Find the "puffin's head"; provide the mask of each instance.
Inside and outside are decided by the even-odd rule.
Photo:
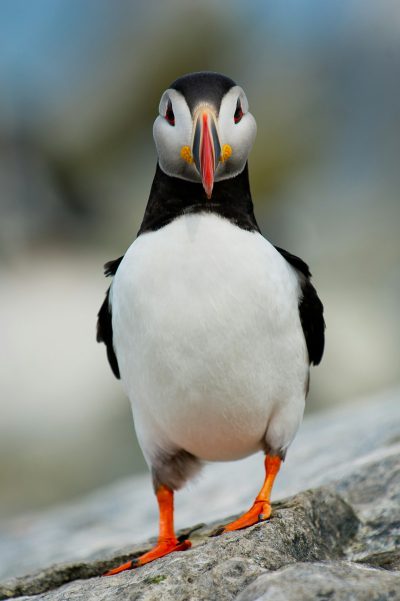
[[[211,198],[214,182],[234,177],[243,171],[256,134],[256,121],[248,110],[248,101],[242,88],[229,78],[218,73],[200,72],[183,76],[172,83],[161,97],[158,116],[155,121],[153,131],[160,167],[167,175],[195,182],[202,182],[207,198]]]

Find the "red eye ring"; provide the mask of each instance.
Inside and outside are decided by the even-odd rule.
[[[235,124],[239,123],[240,122],[242,118],[244,113],[243,112],[240,100],[239,98],[237,101],[236,109],[234,115],[234,120]]]
[[[175,116],[172,107],[171,99],[170,101],[169,99],[165,115],[165,118],[171,126],[174,126],[175,124]]]

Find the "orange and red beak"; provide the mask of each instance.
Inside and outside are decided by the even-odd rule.
[[[209,107],[199,109],[196,117],[193,142],[192,147],[192,154],[197,169],[202,179],[202,183],[208,199],[211,198],[214,182],[214,175],[220,159],[221,152],[221,148],[218,135],[215,114]]]

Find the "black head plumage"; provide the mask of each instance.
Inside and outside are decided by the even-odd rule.
[[[237,84],[230,78],[221,74],[213,72],[195,72],[180,77],[173,82],[169,87],[178,91],[184,96],[189,108],[192,113],[200,100],[209,102],[218,112],[222,99],[227,92]]]

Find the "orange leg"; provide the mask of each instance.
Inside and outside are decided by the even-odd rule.
[[[173,503],[174,492],[165,485],[161,485],[156,492],[159,508],[159,533],[158,542],[156,546],[148,552],[133,560],[127,562],[115,568],[108,571],[103,575],[109,576],[141,566],[172,552],[185,550],[191,547],[191,543],[187,540],[180,542],[175,535],[173,517],[174,508]]]
[[[278,456],[272,456],[266,455],[265,460],[265,468],[266,474],[264,483],[251,508],[243,515],[241,517],[225,526],[222,532],[225,532],[237,530],[248,527],[260,521],[268,519],[271,514],[271,506],[270,501],[271,493],[275,478],[280,468],[281,460]]]

